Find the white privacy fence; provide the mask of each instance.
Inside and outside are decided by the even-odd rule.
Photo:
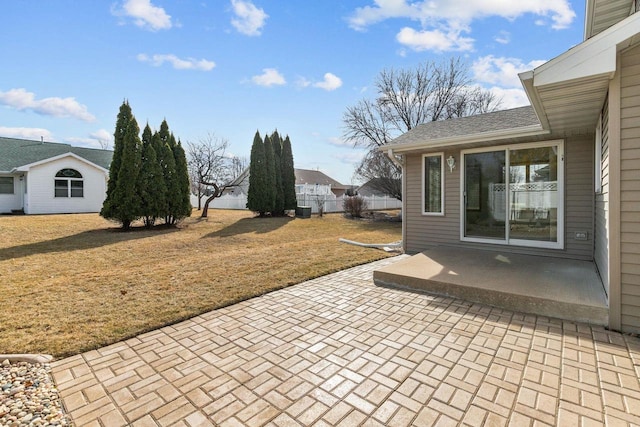
[[[344,211],[343,204],[344,197],[337,197],[333,194],[329,195],[319,195],[297,194],[297,202],[298,206],[310,206],[312,209],[312,213],[317,213],[319,205],[324,203],[324,213],[335,212],[340,212]],[[235,195],[227,194],[213,200],[209,207],[220,209],[246,209],[246,205],[247,199],[246,195]],[[402,207],[402,202],[394,198],[384,197],[368,196],[362,198],[366,201],[368,210],[398,209]],[[198,207],[197,197],[192,195],[191,200],[192,206]],[[206,202],[207,197],[202,196],[202,206]]]

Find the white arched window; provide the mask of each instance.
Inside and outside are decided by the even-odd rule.
[[[76,170],[67,168],[59,171],[55,174],[54,191],[55,197],[83,197],[83,176]]]

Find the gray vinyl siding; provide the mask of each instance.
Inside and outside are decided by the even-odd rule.
[[[509,251],[516,253],[542,255],[576,259],[593,260],[594,202],[593,198],[594,144],[594,136],[590,135],[565,139],[565,211],[567,220],[565,222],[565,250],[509,246]],[[444,152],[445,159],[452,154],[458,164],[452,173],[445,167],[445,216],[426,216],[421,214],[422,190],[422,155],[427,153],[407,154],[406,159],[406,252],[417,253],[438,245],[450,245],[471,248],[480,248],[494,250],[504,250],[507,246],[460,241],[460,168],[462,167],[459,150]],[[576,231],[587,231],[589,237],[587,241],[579,241],[574,238]]]
[[[626,331],[640,331],[640,47],[636,47],[622,54],[621,71],[621,117],[620,164],[621,180],[620,184],[621,234],[620,238],[621,260],[621,319],[622,329]]]
[[[601,167],[601,191],[595,197],[595,238],[594,260],[598,268],[605,290],[609,296],[609,235],[608,231],[609,227],[609,122],[608,99],[603,108],[602,115],[601,159],[596,159],[596,167]]]

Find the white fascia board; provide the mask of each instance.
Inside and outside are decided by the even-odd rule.
[[[600,75],[608,75],[613,76],[616,70],[616,60],[618,45],[640,33],[640,13],[636,13],[604,31],[578,45],[561,55],[534,69],[534,86],[541,86]]]
[[[400,153],[417,150],[443,148],[463,145],[482,142],[495,141],[512,138],[516,138],[545,135],[551,133],[545,130],[539,125],[532,125],[524,127],[466,135],[461,136],[436,139],[412,143],[394,145],[390,144],[377,148],[381,151],[389,153]]]
[[[24,172],[28,172],[30,168],[40,165],[55,161],[67,157],[72,157],[78,160],[96,168],[103,172],[103,173],[108,174],[109,172],[108,170],[76,154],[71,152],[67,152],[53,157],[48,158],[35,162],[15,168],[16,171]]]

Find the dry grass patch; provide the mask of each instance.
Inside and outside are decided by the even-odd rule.
[[[370,243],[398,241],[401,237],[401,224],[348,220],[337,214],[307,219],[281,218],[254,218],[250,212],[213,210],[208,219],[188,218],[176,229],[136,230],[125,234],[95,214],[0,217],[0,353],[46,353],[61,357],[92,349],[244,299],[328,273],[389,256],[383,251],[362,248],[337,242],[339,237]]]

